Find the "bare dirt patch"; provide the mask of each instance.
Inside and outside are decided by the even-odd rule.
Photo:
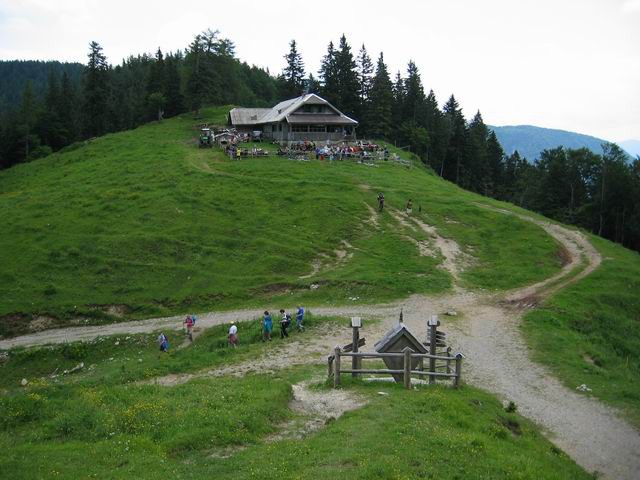
[[[297,278],[304,279],[310,278],[322,272],[340,267],[350,260],[353,256],[353,251],[354,247],[346,240],[341,240],[339,247],[333,251],[333,257],[324,253],[320,253],[317,258],[312,261],[312,271],[308,274],[300,276]]]
[[[367,208],[369,215],[369,216],[365,223],[367,223],[371,225],[377,230],[379,229],[378,212],[366,202],[364,202]]]
[[[268,441],[277,441],[287,439],[301,439],[310,434],[321,429],[326,425],[342,416],[345,412],[357,409],[367,404],[366,399],[348,390],[314,390],[310,388],[312,381],[306,381],[292,386],[293,397],[289,405],[290,409],[300,417],[284,424],[279,431],[269,437]]]
[[[29,331],[33,332],[37,332],[46,330],[55,326],[56,322],[56,319],[52,317],[43,315],[36,316],[29,322],[28,327]]]

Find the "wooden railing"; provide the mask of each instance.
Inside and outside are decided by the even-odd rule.
[[[355,376],[360,374],[387,375],[402,375],[405,388],[411,388],[411,376],[429,376],[429,384],[435,383],[438,378],[453,379],[453,385],[456,389],[460,385],[461,377],[461,371],[463,355],[459,352],[452,356],[448,347],[445,355],[419,354],[407,347],[402,352],[384,353],[373,352],[369,353],[363,352],[345,352],[337,345],[333,354],[328,358],[329,374],[333,375],[334,387],[340,386],[341,373],[350,373]],[[361,360],[368,359],[382,359],[386,357],[403,358],[403,370],[385,369],[369,369],[361,368]],[[341,365],[341,357],[350,357],[358,359],[357,367],[344,369]],[[417,370],[412,368],[412,359],[419,359]],[[429,359],[429,369],[424,371],[424,359]],[[451,362],[455,365],[453,374],[451,370]],[[445,368],[445,372],[437,371]],[[438,365],[437,361],[444,362]]]

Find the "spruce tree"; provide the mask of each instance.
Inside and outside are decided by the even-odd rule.
[[[84,72],[84,102],[83,106],[84,120],[84,128],[87,136],[91,137],[104,134],[107,130],[107,111],[109,95],[109,67],[101,46],[97,42],[92,41],[89,46],[88,62]]]
[[[360,102],[363,104],[369,99],[371,86],[372,86],[374,68],[373,63],[367,52],[365,45],[363,44],[356,59],[358,78],[359,86]]]
[[[467,152],[468,131],[464,117],[458,103],[452,94],[443,109],[448,133],[448,144],[444,162],[441,167],[440,175],[447,179],[459,184],[464,162]]]
[[[473,191],[479,192],[485,195],[491,195],[495,192],[494,187],[498,179],[493,178],[488,159],[487,148],[489,131],[484,123],[480,112],[478,111],[472,120],[469,125],[469,142],[470,154],[461,183],[463,187]]]
[[[166,69],[164,57],[160,48],[158,48],[155,57],[150,66],[149,75],[146,90],[148,107],[150,111],[150,118],[157,117],[157,120],[161,120],[164,114],[164,109],[166,105],[167,101],[165,94],[164,95],[166,80]]]
[[[394,99],[392,113],[392,122],[394,129],[394,137],[397,142],[400,125],[403,123],[403,111],[405,103],[405,86],[404,81],[399,71],[398,70],[393,87],[393,97]]]
[[[147,84],[147,95],[158,92],[162,92],[165,84],[165,62],[163,54],[159,47],[155,55],[155,60],[151,62]]]
[[[393,113],[394,99],[393,86],[384,59],[382,51],[377,62],[375,75],[373,79],[369,95],[370,106],[364,119],[366,125],[366,129],[373,138],[378,138],[387,140],[391,139],[393,132]]]
[[[440,172],[446,154],[448,143],[448,136],[446,124],[444,120],[443,115],[439,108],[437,100],[434,91],[431,89],[425,100],[425,113],[424,113],[426,128],[429,133],[430,140],[427,154],[428,156],[428,162],[436,172]]]
[[[368,125],[365,119],[370,118],[369,111],[371,107],[370,97],[370,93],[372,85],[374,68],[372,61],[367,52],[365,45],[363,44],[356,59],[359,87],[359,103],[356,115],[360,122],[360,131],[365,134],[369,134]]]
[[[304,79],[305,75],[304,64],[301,54],[298,52],[296,42],[295,40],[291,40],[289,53],[285,55],[286,65],[282,73],[283,82],[285,90],[282,95],[288,97],[295,97],[300,96],[305,88],[305,84]]]
[[[319,94],[320,92],[321,86],[319,81],[314,77],[312,73],[309,73],[309,75],[305,82],[306,87],[305,88],[306,93]]]
[[[318,74],[321,86],[321,93],[323,97],[331,103],[336,104],[339,99],[338,86],[336,50],[332,41],[328,44],[327,54],[323,57]]]
[[[181,80],[179,68],[179,59],[174,55],[168,55],[165,60],[165,85],[164,83],[163,93],[166,100],[165,111],[168,118],[184,112],[184,99],[181,90]]]
[[[195,116],[198,116],[200,109],[206,100],[211,96],[212,84],[215,75],[211,67],[211,62],[209,56],[213,50],[214,44],[215,32],[208,31],[207,34],[198,34],[190,45],[185,59],[186,69],[186,92],[189,104],[189,108],[193,111]]]
[[[78,140],[80,136],[78,97],[77,89],[67,72],[64,71],[62,77],[60,91],[57,108],[58,114],[62,127],[65,136],[63,145],[68,145]]]
[[[502,188],[504,180],[505,168],[504,162],[505,154],[503,149],[496,136],[495,132],[491,130],[488,135],[486,143],[486,149],[487,167],[485,171],[487,181],[485,182],[487,187],[486,191],[481,193],[490,196],[497,196]]]
[[[359,84],[355,61],[351,52],[351,48],[347,42],[345,35],[343,34],[340,39],[339,48],[335,56],[337,87],[337,99],[338,105],[335,106],[348,115],[354,115],[358,112],[359,98]]]
[[[426,99],[420,76],[417,67],[413,61],[409,61],[407,69],[407,77],[405,80],[404,94],[402,112],[403,120],[412,122],[417,126],[422,127],[426,127],[425,107]]]

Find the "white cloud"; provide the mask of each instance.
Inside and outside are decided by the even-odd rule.
[[[355,53],[364,42],[374,60],[382,49],[390,72],[405,71],[408,59],[413,59],[419,67],[426,90],[433,88],[441,103],[453,92],[468,116],[480,109],[486,121],[495,124],[528,123],[583,132],[605,138],[639,138],[638,124],[640,101],[640,31],[637,22],[640,0],[519,0],[458,0],[454,2],[397,0],[390,4],[381,0],[325,0],[320,4],[305,4],[292,0],[243,0],[241,9],[234,4],[196,0],[165,1],[95,0],[0,0],[0,59],[22,58],[49,59],[85,62],[89,40],[97,40],[111,63],[117,64],[127,55],[155,51],[159,46],[165,51],[185,48],[197,33],[209,26],[235,42],[238,58],[278,73],[283,67],[289,40],[296,39],[308,70],[315,74],[330,40],[336,42],[344,32]]]
[[[640,12],[640,0],[625,0],[622,6],[622,10],[625,12]]]

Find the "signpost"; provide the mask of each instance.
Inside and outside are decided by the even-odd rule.
[[[353,335],[352,336],[352,344],[353,346],[352,350],[355,354],[358,352],[359,342],[359,330],[362,326],[362,321],[361,317],[351,317],[351,323]],[[359,369],[360,359],[354,356],[352,359],[352,370],[354,370],[351,377],[355,377],[358,375],[354,371]]]
[[[429,355],[436,355],[437,333],[437,328],[440,323],[437,315],[432,315],[428,321],[429,331]],[[429,372],[435,372],[436,360],[433,358],[429,358]],[[434,384],[436,381],[435,375],[429,375],[429,384]]]

